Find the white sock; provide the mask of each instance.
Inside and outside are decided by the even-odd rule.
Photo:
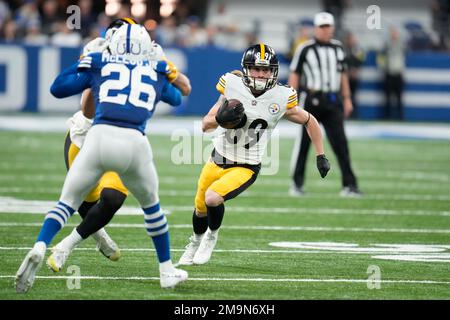
[[[79,234],[76,229],[75,227],[72,232],[58,244],[62,246],[62,247],[69,250],[70,251],[74,249],[77,245],[83,241],[83,239]]]
[[[218,233],[219,229],[214,230],[214,231],[208,228],[209,231],[211,235],[216,235]]]
[[[194,241],[201,241],[202,237],[203,237],[204,233],[203,234],[199,234],[193,233],[194,237]]]
[[[35,243],[33,248],[34,248],[40,251],[40,252],[45,254],[45,252],[47,248],[46,243],[42,241],[40,241]]]
[[[97,242],[99,242],[100,238],[104,238],[107,237],[107,234],[104,228],[102,228],[100,229],[96,232],[91,235],[92,238]]]
[[[160,273],[165,272],[174,272],[172,271],[176,268],[173,265],[171,260],[169,260],[159,264],[159,267]]]

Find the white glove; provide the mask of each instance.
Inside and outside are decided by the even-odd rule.
[[[161,46],[154,41],[152,41],[152,43],[153,49],[149,55],[148,59],[152,61],[156,61],[165,60],[166,58],[163,50]]]
[[[88,131],[92,126],[93,120],[86,118],[83,114],[81,110],[74,114],[71,118],[67,120],[67,124],[69,125],[70,129],[70,137],[72,142],[79,148],[81,148],[84,142],[86,135]]]
[[[107,47],[107,43],[105,39],[100,37],[97,37],[86,44],[83,49],[83,56],[85,56],[89,54],[89,53],[98,52],[103,52]]]

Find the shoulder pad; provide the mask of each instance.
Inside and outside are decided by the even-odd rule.
[[[243,77],[243,75],[242,71],[238,70],[234,70],[230,72],[232,74],[239,77]]]

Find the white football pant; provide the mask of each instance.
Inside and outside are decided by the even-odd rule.
[[[96,184],[102,175],[108,171],[113,171],[118,173],[124,184],[135,197],[143,208],[147,208],[159,202],[158,189],[158,177],[153,161],[153,153],[147,137],[137,130],[102,124],[93,126],[88,132],[84,144],[69,170],[63,186],[60,201],[68,205],[76,210],[90,191]]]

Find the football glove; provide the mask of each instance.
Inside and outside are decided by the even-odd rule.
[[[149,60],[154,61],[166,60],[166,57],[164,52],[161,46],[154,41],[152,41],[152,44],[153,48],[150,53],[148,57]]]
[[[229,106],[229,100],[225,100],[220,107],[217,112],[215,118],[218,124],[222,127],[228,129],[238,129],[243,127],[247,121],[247,117],[244,111],[245,110],[241,102],[238,103],[233,106]]]
[[[159,73],[164,74],[169,82],[172,83],[175,81],[178,76],[178,71],[176,67],[171,61],[167,60],[161,60],[156,64],[155,71]]]
[[[89,54],[89,53],[98,52],[102,52],[106,49],[108,44],[107,43],[105,39],[100,37],[97,37],[89,42],[84,46],[82,55],[85,56]]]
[[[330,169],[330,164],[328,160],[324,154],[323,154],[316,156],[316,162],[318,170],[319,171],[322,178],[324,178],[327,174]]]

